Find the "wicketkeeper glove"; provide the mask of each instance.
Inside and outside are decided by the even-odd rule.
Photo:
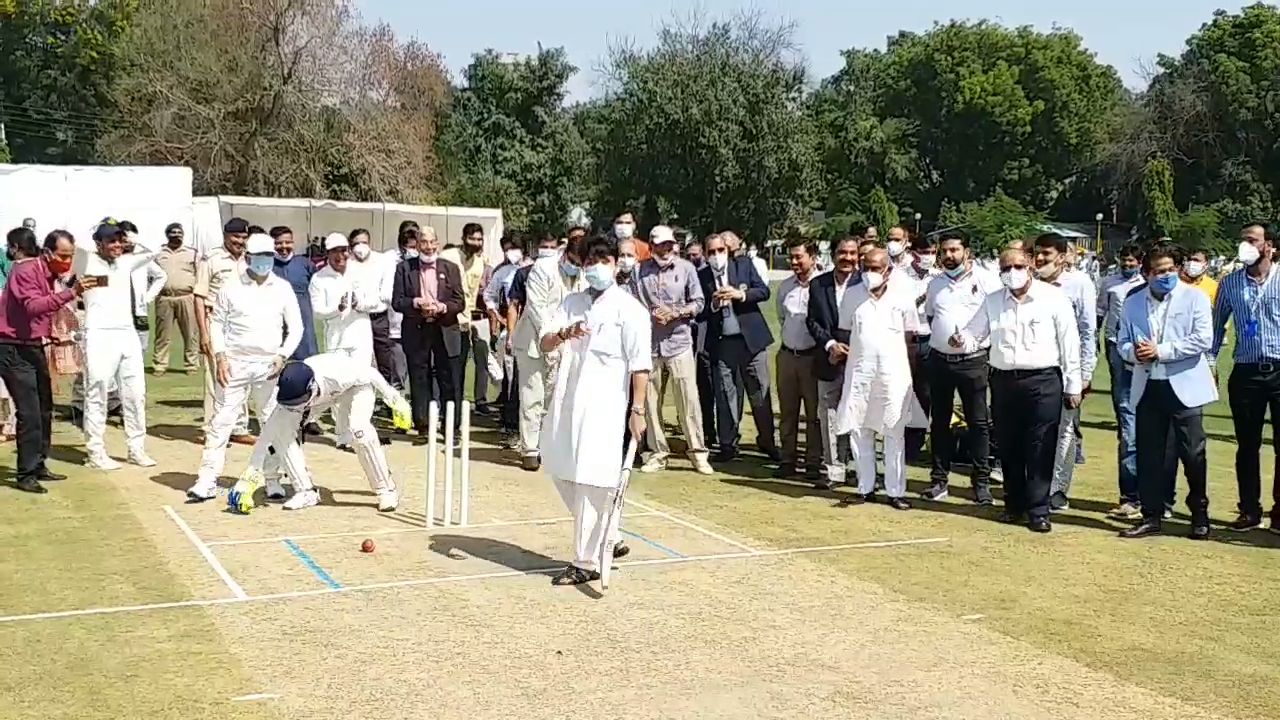
[[[254,507],[254,497],[258,489],[262,487],[265,482],[265,477],[261,471],[250,467],[241,476],[231,490],[228,496],[228,509],[233,513],[245,515],[249,514]]]

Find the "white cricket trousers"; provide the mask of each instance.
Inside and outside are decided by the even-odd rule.
[[[226,386],[217,384],[215,367],[214,409],[205,438],[205,443],[197,478],[198,482],[215,482],[223,471],[227,444],[248,400],[256,412],[260,425],[264,427],[275,405],[276,380],[270,376],[273,366],[271,358],[248,358],[231,356],[227,358],[229,375]],[[274,471],[277,463],[267,461]]]
[[[105,454],[104,436],[108,407],[108,395],[112,384],[116,385],[120,395],[124,427],[129,453],[144,453],[146,427],[145,416],[145,380],[142,349],[138,341],[138,331],[130,329],[89,329],[85,331],[84,415],[83,422],[86,450],[90,456]]]
[[[905,497],[906,491],[904,427],[898,427],[883,435],[883,444],[885,463],[885,484],[886,494],[892,498]],[[875,430],[860,429],[851,433],[857,455],[856,459],[858,471],[858,493],[864,495],[872,493],[875,486],[877,462],[875,447]]]
[[[599,571],[599,559],[606,540],[604,536],[612,507],[614,488],[599,487],[553,478],[553,483],[574,520],[574,566],[587,571]],[[617,544],[619,533],[607,540],[610,546]]]

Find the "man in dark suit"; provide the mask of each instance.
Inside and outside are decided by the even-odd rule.
[[[465,306],[461,271],[457,265],[439,258],[439,242],[433,233],[423,233],[418,241],[419,257],[407,259],[398,265],[395,272],[391,306],[403,316],[400,341],[407,359],[414,424],[420,435],[419,441],[424,443],[437,428],[429,428],[428,409],[431,401],[437,398],[442,414],[448,401],[455,401],[455,435],[461,426],[461,386],[454,379],[462,348],[462,337],[457,318]],[[434,387],[439,387],[440,397],[434,398]]]
[[[706,321],[705,349],[713,360],[716,379],[716,409],[719,443],[718,462],[732,461],[737,456],[744,391],[750,404],[758,433],[757,447],[776,462],[781,456],[775,440],[767,350],[774,340],[759,306],[770,298],[770,289],[754,269],[750,257],[732,258],[723,237],[713,234],[704,245],[708,266],[699,272],[699,279],[707,302],[698,319]]]
[[[839,308],[846,289],[858,283],[859,239],[852,235],[839,241],[833,251],[834,266],[833,271],[819,275],[811,282],[806,324],[810,334],[816,341],[817,352],[814,359],[814,372],[818,381],[819,421],[821,425],[826,476],[817,486],[828,489],[846,481],[846,463],[852,458],[848,435],[840,436],[835,434],[835,419],[842,395],[845,364],[849,351],[850,331],[838,327]]]

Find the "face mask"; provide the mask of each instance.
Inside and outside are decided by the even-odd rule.
[[[661,267],[668,267],[674,262],[675,256],[674,254],[669,254],[665,257],[660,257],[655,254],[652,256],[656,263]]]
[[[1150,286],[1154,294],[1161,295],[1166,295],[1174,289],[1178,283],[1178,278],[1176,272],[1171,272],[1166,274],[1158,275],[1150,281]]]
[[[511,249],[505,252],[505,256],[508,262],[512,264],[519,264],[523,258],[523,252],[518,249]]]
[[[722,271],[727,267],[728,261],[728,257],[727,253],[720,253],[718,254],[713,254],[707,257],[707,261],[711,268],[717,272]]]
[[[637,264],[637,259],[633,257],[619,257],[617,263],[618,268],[621,272],[628,273],[634,270]]]
[[[1192,278],[1197,278],[1204,274],[1207,268],[1206,263],[1199,261],[1188,261],[1184,268],[1187,275]]]
[[[289,252],[287,253],[277,253],[276,257],[280,260],[286,262],[294,256],[294,252]]]
[[[369,244],[361,243],[353,246],[351,250],[353,256],[358,260],[362,261],[370,257],[371,251],[368,245]]]
[[[894,258],[899,257],[905,250],[905,244],[900,241],[889,241],[886,248],[889,255]]]
[[[1054,277],[1058,271],[1058,267],[1055,263],[1047,263],[1043,266],[1036,269],[1038,277],[1043,280],[1048,280]]]
[[[696,267],[694,268],[700,269],[706,266],[706,260],[702,257],[697,257],[695,258],[690,258],[690,262]]]
[[[922,269],[927,270],[934,268],[936,263],[936,256],[931,254],[924,254],[917,257],[917,265]]]
[[[752,248],[747,251],[747,256],[750,258],[756,258],[758,254],[756,248]]]
[[[561,272],[569,277],[576,277],[579,272],[579,267],[563,259],[559,264]]]
[[[634,233],[635,225],[631,223],[616,223],[614,226],[614,233],[617,239],[622,240],[632,239]]]
[[[547,258],[557,256],[559,251],[555,248],[548,248],[544,247],[538,249],[538,258]]]
[[[869,291],[874,291],[880,288],[885,282],[885,276],[879,272],[873,271],[869,271],[862,274],[862,278]]]
[[[405,250],[403,254],[404,259],[413,259],[419,257],[419,253],[417,249],[410,248]]]
[[[1122,277],[1127,280],[1133,278],[1137,272],[1137,268],[1126,268],[1121,269],[1120,273]]]
[[[1241,242],[1238,248],[1238,258],[1245,266],[1251,266],[1257,263],[1261,258],[1261,252],[1251,242]]]
[[[251,273],[259,277],[263,277],[270,273],[274,265],[274,257],[266,255],[253,255],[248,257],[248,268]]]
[[[603,263],[598,263],[591,266],[585,270],[585,276],[591,288],[597,291],[603,291],[615,284],[615,276],[610,266]],[[576,274],[576,266],[574,269]]]
[[[954,267],[944,267],[944,271],[947,276],[953,279],[958,278],[965,273],[965,267],[963,263],[957,265]]]
[[[420,254],[419,256],[422,263],[429,265],[434,265],[436,262],[439,255],[435,253],[430,254]]]
[[[483,245],[476,245],[468,243],[464,243],[464,252],[469,256],[473,256],[481,251]]]
[[[1019,290],[1026,286],[1029,280],[1029,274],[1027,269],[1023,268],[1013,268],[1001,272],[1000,276],[1001,280],[1005,287],[1011,290]]]
[[[50,256],[46,262],[51,272],[55,275],[60,276],[64,275],[70,271],[72,267],[72,261],[68,259],[61,259],[56,257]]]

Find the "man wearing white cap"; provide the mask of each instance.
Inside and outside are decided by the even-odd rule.
[[[309,289],[314,318],[323,324],[324,353],[343,352],[359,364],[372,365],[374,358],[373,334],[370,313],[377,310],[381,303],[378,283],[366,280],[359,272],[349,272],[349,241],[342,233],[332,233],[325,238],[326,266],[313,275]],[[343,417],[335,417],[338,435],[336,443],[342,449],[351,445],[351,435]]]
[[[264,428],[274,408],[275,377],[302,340],[303,330],[299,306],[291,284],[274,274],[274,240],[267,234],[253,234],[246,241],[247,269],[223,286],[210,313],[209,337],[214,359],[215,392],[213,417],[210,421],[196,483],[187,493],[190,499],[200,501],[214,498],[217,490],[217,479],[223,470],[226,446],[240,411],[248,398]],[[283,499],[285,494],[274,470],[267,478],[268,499]],[[282,325],[285,329],[284,341],[280,342]]]

